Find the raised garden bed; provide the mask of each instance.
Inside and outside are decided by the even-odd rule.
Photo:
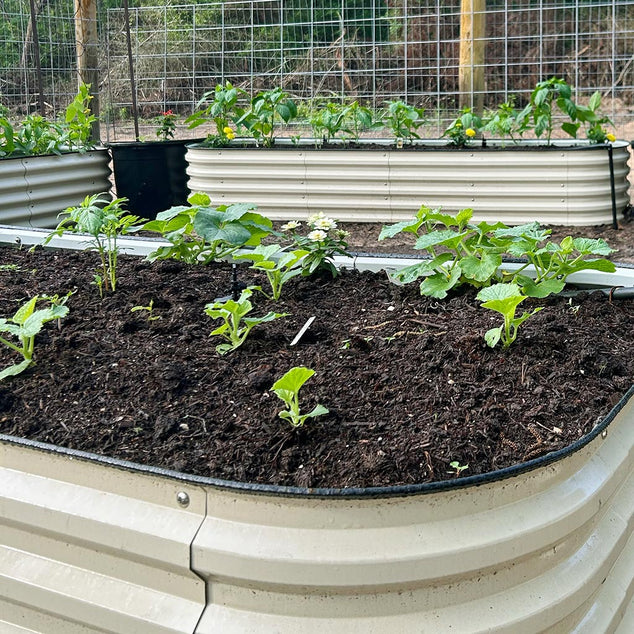
[[[35,367],[0,387],[0,429],[5,483],[0,509],[7,530],[0,561],[4,582],[1,618],[47,632],[63,631],[71,620],[115,632],[222,632],[413,631],[423,623],[476,632],[492,628],[571,629],[583,619],[597,632],[616,626],[631,600],[632,574],[627,566],[632,474],[632,301],[595,293],[547,299],[508,352],[487,348],[482,335],[493,323],[468,290],[443,303],[421,297],[416,286],[396,287],[382,275],[348,270],[335,280],[295,278],[274,308],[261,298],[257,309],[292,313],[260,327],[235,354],[219,358],[208,335],[215,324],[203,313],[204,305],[231,290],[230,266],[192,267],[173,262],[149,264],[134,258],[122,258],[118,291],[102,300],[92,282],[95,254],[1,249],[0,313],[13,314],[17,300],[36,293],[61,294],[76,288],[60,330],[50,323],[38,338]],[[289,367],[302,364],[317,370],[302,392],[303,409],[322,402],[331,412],[295,430],[277,416],[281,405],[269,388]],[[627,283],[632,271],[624,268],[616,277],[596,276],[600,284]],[[317,318],[296,346],[289,344],[308,318]],[[246,283],[263,281],[247,268],[238,275]],[[52,579],[64,579],[69,590],[61,598]],[[153,301],[152,311],[130,312]]]

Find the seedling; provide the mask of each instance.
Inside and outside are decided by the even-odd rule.
[[[102,298],[104,290],[115,292],[117,281],[118,237],[127,233],[132,225],[140,219],[136,216],[130,215],[121,207],[126,198],[120,198],[110,201],[102,197],[103,193],[85,197],[80,206],[68,208],[63,213],[68,216],[60,222],[55,230],[44,241],[45,245],[55,236],[62,236],[65,232],[89,234],[92,238],[90,249],[98,252],[101,263],[100,270],[94,275],[94,282],[98,287]]]
[[[266,296],[276,301],[280,298],[282,289],[286,282],[302,273],[301,259],[309,253],[304,249],[297,249],[293,251],[287,252],[278,244],[266,245],[261,245],[246,253],[234,255],[234,259],[238,260],[243,259],[251,260],[253,264],[250,268],[265,272],[271,288],[271,295],[261,291]]]
[[[460,476],[460,475],[464,470],[468,469],[469,465],[468,464],[464,465],[461,465],[459,461],[453,461],[449,463],[449,466],[453,468],[456,476]]]
[[[150,299],[148,306],[135,306],[131,308],[131,312],[147,311],[148,315],[147,316],[147,320],[150,321],[160,320],[162,317],[158,315],[153,315],[153,299]]]
[[[211,332],[211,336],[220,336],[228,342],[219,344],[216,349],[219,354],[224,355],[236,349],[243,344],[253,327],[262,323],[268,322],[281,317],[287,316],[287,313],[281,313],[269,312],[262,317],[246,317],[253,309],[253,305],[249,300],[253,292],[252,287],[243,290],[237,301],[232,299],[211,303],[205,306],[205,313],[213,319],[223,319],[223,324]]]
[[[411,144],[414,138],[420,138],[417,130],[425,123],[424,112],[424,108],[417,108],[409,105],[402,101],[391,101],[387,103],[388,108],[383,117],[383,122],[391,131],[395,138],[404,140]]]
[[[302,366],[292,368],[284,375],[274,383],[271,389],[286,405],[288,409],[280,411],[278,416],[284,420],[288,420],[293,427],[301,427],[307,419],[327,414],[329,410],[320,404],[316,405],[310,413],[301,414],[299,406],[299,391],[306,381],[314,375],[315,371]]]
[[[508,348],[516,339],[519,327],[530,317],[540,311],[542,307],[535,308],[531,311],[525,312],[519,317],[515,317],[516,307],[527,298],[522,292],[519,286],[513,283],[501,283],[482,289],[476,297],[482,302],[482,307],[501,313],[504,319],[503,326],[491,329],[485,333],[485,339],[488,345],[493,348],[501,340],[504,348]]]
[[[0,332],[8,333],[20,340],[18,345],[0,335],[0,342],[23,356],[23,360],[19,363],[8,367],[0,372],[0,380],[10,376],[16,376],[28,368],[33,362],[33,355],[36,336],[47,322],[63,318],[69,310],[65,303],[71,293],[64,298],[40,296],[33,297],[19,308],[17,312],[10,319],[0,318]],[[37,301],[49,300],[49,304],[47,308],[36,310]]]

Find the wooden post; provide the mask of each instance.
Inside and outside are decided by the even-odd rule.
[[[476,113],[482,113],[484,102],[485,78],[485,56],[486,0],[461,0],[460,47],[459,78],[459,97],[460,107],[472,107]]]
[[[92,85],[90,91],[93,98],[90,103],[91,111],[97,118],[92,127],[92,140],[96,142],[100,141],[99,114],[99,88],[98,55],[97,22],[96,6],[97,0],[74,0],[75,18],[76,51],[78,78],[78,84],[84,83]]]

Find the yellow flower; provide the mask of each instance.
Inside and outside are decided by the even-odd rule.
[[[223,128],[223,132],[228,139],[231,140],[235,138],[235,133],[231,127],[227,126]]]
[[[467,128],[465,131],[466,136],[472,138],[476,136],[476,131],[472,128]]]
[[[614,134],[610,133],[609,132],[606,136],[606,139],[611,143],[616,141],[616,138]]]

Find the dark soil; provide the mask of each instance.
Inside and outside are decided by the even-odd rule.
[[[209,333],[217,324],[203,313],[204,305],[230,291],[229,266],[190,267],[174,262],[151,264],[131,257],[121,257],[118,291],[102,300],[91,282],[97,256],[93,253],[32,252],[7,248],[1,250],[0,267],[0,315],[9,316],[31,295],[76,292],[69,301],[70,312],[59,327],[50,322],[36,338],[36,364],[21,375],[0,383],[0,432],[193,474],[233,480],[306,487],[368,487],[428,482],[457,477],[451,461],[467,466],[461,475],[475,475],[530,460],[566,446],[593,429],[634,382],[634,301],[610,299],[601,293],[542,301],[545,308],[525,324],[516,343],[508,351],[487,348],[482,335],[499,319],[480,307],[472,291],[461,292],[442,302],[421,297],[416,286],[400,287],[390,284],[384,275],[347,271],[334,280],[297,278],[289,282],[278,305],[257,295],[255,315],[272,309],[290,316],[259,326],[239,350],[221,358]],[[299,394],[304,412],[321,402],[331,412],[295,430],[277,416],[282,404],[270,390],[273,381],[297,364],[317,370]],[[316,319],[296,347],[289,344],[310,316]],[[247,268],[240,268],[240,279],[250,284],[264,281]],[[2,346],[0,368],[19,359]],[[146,306],[153,300],[152,322],[145,311],[130,312],[134,306]]]

